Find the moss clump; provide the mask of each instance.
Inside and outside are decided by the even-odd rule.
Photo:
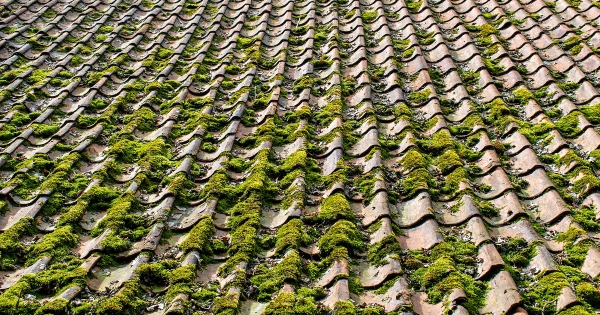
[[[24,301],[23,296],[23,292],[29,292],[32,288],[31,282],[35,276],[30,274],[28,275],[24,275],[21,280],[0,295],[0,310],[7,314],[16,315],[29,315],[34,314],[39,306],[39,302]]]
[[[162,263],[156,262],[157,263],[144,264],[139,267],[136,271],[142,283],[150,285],[156,285],[154,284],[162,285],[167,284],[169,280],[169,273],[166,267]]]
[[[370,246],[368,250],[368,258],[370,263],[376,266],[383,265],[388,261],[384,260],[387,256],[394,258],[400,257],[398,256],[402,251],[402,250],[397,240],[395,235],[389,235],[379,242]]]
[[[413,13],[417,13],[420,8],[421,8],[423,1],[424,0],[407,0],[406,3],[408,9]]]
[[[566,276],[560,272],[553,272],[553,273],[543,276],[535,285],[531,286],[531,289],[523,293],[524,302],[527,307],[528,312],[531,314],[543,314],[547,312],[553,313],[552,312],[556,311],[556,301],[561,294],[564,287],[572,287]]]
[[[588,206],[582,206],[579,208],[573,209],[571,214],[574,221],[580,224],[586,231],[591,232],[596,232],[600,231],[600,223],[597,222],[596,217],[596,212],[593,206],[592,207]]]
[[[490,73],[491,74],[495,76],[501,75],[506,69],[503,65],[500,65],[500,60],[496,60],[485,58],[483,60],[486,67]]]
[[[432,91],[432,90],[428,88],[421,91],[417,91],[409,93],[408,101],[412,103],[413,104],[420,104],[428,100],[430,95],[431,95]]]
[[[440,170],[444,173],[446,173],[451,170],[457,167],[459,167],[463,165],[463,161],[457,153],[453,150],[447,150],[440,156],[436,159],[436,163]]]
[[[311,241],[311,237],[307,233],[307,231],[303,223],[300,219],[295,218],[291,220],[284,225],[278,229],[277,234],[276,245],[275,245],[277,253],[282,253],[286,250],[298,250],[299,247],[308,245]]]
[[[120,192],[107,187],[94,186],[84,194],[80,196],[77,203],[69,208],[69,210],[60,216],[57,225],[59,227],[75,224],[79,222],[83,216],[86,210],[89,211],[100,211],[108,209],[110,206],[112,201],[120,195]]]
[[[426,140],[422,140],[417,143],[424,149],[429,152],[436,154],[440,153],[449,148],[454,147],[455,143],[453,138],[448,130],[443,129],[433,134],[430,139]]]
[[[70,302],[70,301],[63,298],[56,298],[42,305],[35,313],[35,315],[58,314],[63,314],[67,309]]]
[[[297,284],[302,275],[302,265],[298,251],[290,251],[281,262],[274,267],[270,268],[264,264],[259,266],[258,269],[257,274],[250,279],[251,283],[257,286],[259,291],[257,299],[261,301],[270,299],[272,294],[280,289],[284,283]]]
[[[577,194],[581,197],[585,197],[590,193],[600,188],[600,179],[595,175],[593,170],[586,166],[582,166],[577,168],[568,175],[568,179],[572,179],[574,184],[570,187],[573,192]],[[576,180],[573,178],[577,178]]]
[[[286,315],[290,314],[307,315],[314,315],[321,314],[316,304],[315,299],[322,297],[321,291],[313,290],[303,287],[297,291],[297,294],[290,292],[280,292],[267,306],[264,312],[265,315]]]
[[[213,314],[220,315],[236,315],[239,307],[239,301],[240,293],[233,293],[229,292],[222,296],[218,297],[216,300],[212,310]]]
[[[593,124],[599,124],[600,122],[600,103],[596,103],[598,104],[584,106],[580,107],[580,110],[586,118],[589,121]]]
[[[433,248],[429,254],[419,251],[411,251],[406,259],[413,261],[409,264],[418,267],[410,276],[414,283],[418,285],[417,290],[423,290],[427,292],[431,303],[437,303],[442,300],[444,296],[448,294],[455,288],[462,288],[468,296],[467,301],[463,304],[470,313],[478,313],[479,309],[484,306],[487,287],[486,283],[480,281],[476,281],[464,271],[468,268],[474,268],[477,264],[475,260],[477,253],[477,249],[474,244],[460,241],[449,235],[446,242],[440,243]],[[430,264],[426,267],[420,267],[426,264]]]
[[[326,126],[330,124],[336,117],[341,117],[343,110],[344,105],[342,101],[338,99],[330,102],[321,110],[314,116],[315,120],[319,123],[320,126]]]
[[[203,254],[210,255],[212,252],[211,244],[210,240],[215,232],[214,223],[213,219],[208,216],[200,220],[188,234],[186,238],[179,246],[180,249],[186,253],[195,250]]]
[[[359,314],[358,311],[354,305],[351,301],[342,300],[338,300],[334,305],[333,312],[333,314],[344,315],[355,315]]]
[[[322,201],[321,208],[319,213],[316,218],[321,221],[332,222],[340,219],[355,220],[355,215],[350,206],[350,204],[343,194],[337,193],[326,198]]]
[[[576,55],[580,53],[583,48],[582,43],[581,45],[582,40],[577,36],[572,36],[568,38],[563,42],[563,48],[569,51],[572,55]]]
[[[229,224],[233,232],[231,232],[230,246],[227,252],[231,257],[227,260],[226,264],[221,267],[219,271],[222,275],[227,274],[233,270],[241,261],[249,262],[251,258],[259,247],[257,235],[257,231],[260,226],[260,218],[261,210],[259,205],[260,203],[259,193],[253,192],[247,197],[241,197],[243,201],[236,204],[231,210]]]
[[[330,67],[333,63],[333,59],[332,61],[327,55],[321,55],[319,59],[313,60],[310,61],[310,62],[314,67],[316,69],[326,69]]]
[[[129,125],[133,127],[134,125],[138,130],[142,132],[147,132],[153,130],[155,125],[156,115],[152,110],[147,107],[143,107],[137,110],[131,115],[126,116],[123,120],[124,123]],[[123,128],[128,130],[128,127]]]
[[[581,305],[574,305],[576,306],[571,307],[566,310],[560,312],[559,315],[590,315],[595,314],[591,312],[583,306]]]
[[[79,239],[78,235],[73,232],[73,228],[69,226],[64,226],[66,227],[59,228],[48,234],[39,242],[32,245],[26,250],[27,264],[30,265],[34,263],[39,259],[45,256],[49,256],[55,261],[59,261],[64,257],[68,255],[71,248],[75,247],[78,243]]]
[[[410,198],[416,194],[419,190],[424,189],[428,189],[431,184],[433,184],[433,178],[430,172],[425,169],[422,168],[411,171],[404,180],[400,182],[402,195],[406,198]]]
[[[487,201],[482,200],[478,202],[477,201],[477,205],[479,210],[481,214],[487,217],[494,217],[498,215],[499,211],[494,205]]]
[[[537,251],[536,246],[539,244],[537,243],[528,244],[525,239],[521,238],[509,238],[506,243],[499,245],[498,248],[505,262],[510,264],[515,267],[521,268],[527,266],[531,260],[537,255]]]
[[[117,233],[126,229],[133,230],[144,222],[141,216],[132,214],[139,206],[139,201],[131,192],[125,194],[113,202],[111,207],[107,211],[106,217],[101,220],[93,231],[93,235],[100,235],[104,229],[108,228]]]
[[[568,138],[575,138],[581,130],[579,127],[579,118],[580,112],[574,111],[563,117],[558,120],[555,124],[558,131],[564,136]]]
[[[96,314],[101,315],[128,314],[139,314],[146,308],[146,302],[139,298],[142,294],[139,284],[140,284],[138,279],[126,281],[121,291],[109,298],[100,300],[98,304]]]
[[[444,194],[450,195],[458,191],[461,183],[468,183],[469,179],[469,176],[465,168],[457,168],[449,174],[447,175],[440,188],[440,192]]]
[[[24,253],[25,247],[20,241],[21,237],[29,235],[32,235],[37,232],[36,224],[34,219],[30,217],[27,217],[20,220],[10,228],[4,232],[0,234],[0,270],[11,270],[15,268],[17,262]]]
[[[335,223],[321,238],[319,241],[319,248],[323,254],[330,254],[336,247],[342,246],[359,252],[363,250],[364,246],[363,236],[358,230],[355,224],[346,220],[340,220]]]
[[[363,21],[369,23],[373,22],[378,16],[378,12],[376,11],[364,11],[361,16]]]
[[[513,91],[513,95],[516,101],[520,104],[524,106],[525,104],[526,106],[529,101],[530,100],[535,100],[535,96],[525,87],[521,86]]]
[[[566,257],[563,261],[563,265],[579,268],[585,259],[590,246],[596,246],[592,240],[588,238],[585,238],[586,232],[580,228],[573,225],[571,225],[568,230],[560,234],[555,239],[560,242],[564,242],[564,252]]]
[[[426,168],[428,164],[426,159],[418,150],[412,149],[411,149],[403,156],[400,162],[402,167],[405,171],[409,171],[413,169],[420,168]]]
[[[581,282],[576,288],[577,296],[581,298],[586,302],[590,304],[592,307],[597,308],[600,306],[600,290],[590,283],[586,282]]]

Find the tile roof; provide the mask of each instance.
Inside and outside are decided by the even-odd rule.
[[[600,95],[597,89],[600,82],[600,2],[585,0],[223,0],[102,0],[0,0],[0,314],[330,314],[593,314],[600,305],[600,251],[598,247],[600,208]]]

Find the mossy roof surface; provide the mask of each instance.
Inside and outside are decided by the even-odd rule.
[[[600,54],[600,2],[585,0],[174,0],[113,0],[91,1],[0,0],[0,274],[0,314],[527,314],[594,314],[600,307],[600,251],[597,242],[600,231]]]

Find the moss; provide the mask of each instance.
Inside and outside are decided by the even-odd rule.
[[[363,21],[369,23],[373,22],[378,16],[378,12],[376,11],[364,11],[361,16]]]
[[[34,135],[37,137],[48,137],[54,134],[59,130],[59,126],[57,125],[53,125],[39,124],[35,126],[34,131]]]
[[[357,315],[358,311],[354,305],[351,301],[343,300],[338,300],[334,305],[333,310],[333,314],[340,315]]]
[[[108,209],[112,201],[120,195],[120,192],[107,187],[94,186],[79,198],[77,203],[69,208],[67,212],[60,216],[57,225],[59,227],[71,224],[75,224],[79,222],[83,216],[86,210],[91,211],[99,211]]]
[[[48,268],[35,274],[35,278],[30,282],[35,289],[34,290],[41,294],[54,294],[68,287],[76,286],[85,286],[86,280],[87,270],[81,267],[81,260],[73,257],[63,260],[65,262],[58,263],[54,263]]]
[[[580,53],[583,47],[581,43],[583,41],[577,36],[569,36],[563,43],[563,48],[569,51],[572,55],[576,55]]]
[[[188,234],[186,238],[178,247],[185,253],[196,250],[202,254],[207,255],[212,254],[212,250],[210,241],[215,231],[213,218],[207,216],[200,220]]]
[[[597,222],[596,217],[596,212],[594,207],[586,206],[581,206],[580,208],[576,208],[572,210],[571,214],[574,221],[580,224],[586,231],[591,232],[600,232],[600,223]]]
[[[71,248],[75,247],[79,241],[78,235],[73,232],[73,228],[69,226],[65,226],[55,230],[49,234],[45,235],[41,241],[30,246],[26,251],[27,264],[31,265],[39,259],[45,256],[49,256],[55,261],[59,261],[64,257],[68,255]]]
[[[34,85],[43,81],[44,81],[51,72],[51,71],[40,69],[35,69],[37,70],[33,70],[26,80],[28,84]]]
[[[521,238],[509,238],[506,243],[499,245],[498,248],[503,257],[504,261],[510,264],[515,267],[520,268],[528,266],[531,260],[537,255],[537,251],[536,246],[540,244],[534,243],[528,244],[525,239]]]
[[[412,47],[408,49],[402,53],[402,57],[406,59],[410,58],[414,53],[416,48]]]
[[[29,292],[32,287],[29,282],[34,276],[32,275],[24,275],[22,279],[3,293],[0,297],[0,310],[7,314],[16,315],[29,315],[34,314],[39,305],[37,301],[32,302],[30,301],[24,301],[24,292]]]
[[[311,237],[307,233],[307,231],[303,223],[300,219],[295,218],[291,220],[284,225],[278,229],[277,233],[276,248],[277,253],[282,253],[287,250],[298,250],[302,246],[308,245],[311,241]]]
[[[600,122],[600,103],[596,103],[598,104],[584,106],[580,107],[580,110],[586,118],[589,121],[593,124],[599,124]]]
[[[459,167],[463,165],[463,161],[457,153],[453,150],[447,150],[440,156],[436,159],[436,163],[440,170],[444,173],[445,173],[457,167]]]
[[[411,256],[418,262],[430,263],[427,267],[420,267],[409,276],[415,283],[419,285],[418,290],[425,290],[429,297],[430,303],[436,303],[440,301],[455,288],[462,288],[468,296],[467,301],[463,305],[471,313],[477,313],[480,308],[484,306],[485,302],[485,294],[487,290],[487,286],[484,282],[476,281],[464,271],[468,268],[473,268],[476,264],[475,258],[477,250],[473,244],[454,240],[453,237],[448,236],[448,241],[436,245],[431,251],[430,255],[417,251],[412,251]]]
[[[56,298],[52,300],[47,302],[40,307],[35,313],[35,315],[62,314],[66,311],[70,302],[70,301],[63,298]]]
[[[212,310],[212,313],[216,315],[236,315],[239,307],[239,299],[240,293],[236,293],[228,292],[223,296],[219,296],[216,300]]]
[[[326,55],[322,55],[318,58],[320,59],[311,60],[310,62],[314,67],[316,69],[326,69],[330,67],[333,63],[333,60],[330,60],[328,56]]]
[[[37,232],[36,224],[34,219],[30,217],[27,217],[20,220],[7,230],[0,234],[0,270],[11,270],[16,267],[16,263],[20,260],[24,253],[25,247],[20,241],[21,237],[29,235],[32,235]]]
[[[573,225],[571,225],[567,231],[559,234],[556,238],[557,241],[564,242],[564,249],[565,257],[562,263],[567,266],[580,267],[587,255],[590,246],[595,246],[594,242],[590,239],[585,238],[586,232],[580,228]]]
[[[524,135],[531,143],[537,143],[541,140],[547,137],[549,133],[554,127],[553,123],[548,122],[544,122],[538,123],[534,125],[529,123],[519,123],[520,127],[520,133]]]
[[[182,293],[188,296],[192,295],[193,293],[192,289],[196,289],[195,281],[196,275],[196,265],[192,265],[188,265],[182,266],[172,271],[169,276],[169,282],[170,286],[168,291],[165,296],[165,300],[171,300],[175,298],[178,294]]]
[[[241,198],[243,201],[236,204],[230,212],[231,215],[228,223],[232,230],[230,241],[230,246],[227,252],[231,257],[227,261],[219,270],[220,274],[227,274],[237,266],[240,262],[249,262],[251,257],[259,249],[257,235],[257,230],[260,226],[260,216],[261,212],[258,201],[261,200],[252,192],[250,196]]]
[[[414,104],[420,104],[424,102],[429,99],[430,94],[431,96],[432,90],[428,88],[421,91],[417,91],[409,93],[408,101]]]
[[[546,312],[552,312],[556,311],[556,302],[561,293],[563,288],[567,287],[571,287],[570,283],[564,274],[560,272],[553,272],[553,273],[543,276],[536,284],[532,286],[530,290],[525,292],[523,295],[527,309],[530,314],[543,314]]]
[[[147,107],[143,107],[135,111],[132,115],[126,116],[122,121],[126,124],[130,124],[136,126],[139,131],[143,132],[147,132],[153,130],[155,125],[156,115],[152,110]]]
[[[421,7],[423,3],[423,0],[407,0],[406,3],[408,9],[413,13],[417,13],[418,11]]]
[[[568,138],[575,138],[581,130],[579,127],[579,118],[580,112],[574,111],[565,116],[561,117],[555,124],[558,131],[564,136]]]
[[[100,34],[100,35],[95,36],[94,41],[97,43],[101,43],[107,40],[105,39],[108,39],[108,36],[104,34]]]
[[[460,183],[468,183],[469,177],[466,169],[462,168],[457,168],[446,176],[441,187],[440,191],[445,194],[452,194],[458,191],[460,187]]]
[[[435,154],[440,153],[449,148],[454,147],[455,143],[453,138],[448,130],[443,129],[433,134],[430,139],[426,140],[419,141],[418,143],[421,147],[427,151]]]
[[[352,209],[351,210],[350,204],[343,194],[337,193],[326,197],[322,202],[320,211],[318,215],[317,214],[317,219],[321,221],[331,222],[335,221],[339,219],[354,220],[355,219],[355,215]]]
[[[146,308],[146,302],[140,299],[142,292],[139,286],[139,280],[137,279],[126,281],[121,291],[109,298],[100,300],[97,307],[96,314],[101,315],[128,314],[139,314]]]
[[[408,174],[406,178],[400,183],[402,192],[404,198],[410,198],[416,194],[419,190],[423,189],[427,189],[432,182],[433,178],[430,172],[423,168],[414,170]]]
[[[397,240],[395,235],[389,235],[377,243],[369,246],[368,251],[368,256],[369,262],[373,265],[377,266],[387,264],[387,261],[383,259],[389,256],[393,258],[398,257],[402,250]]]
[[[482,200],[482,201],[477,202],[477,206],[481,214],[489,218],[497,216],[499,213],[499,211],[494,205],[487,201]]]
[[[567,178],[572,179],[572,185],[570,189],[581,197],[587,196],[590,193],[600,188],[600,179],[595,175],[593,170],[585,166],[581,166],[572,171]],[[575,180],[574,178],[578,178]]]
[[[257,299],[261,301],[270,299],[272,294],[278,291],[284,283],[297,284],[302,276],[302,265],[298,251],[290,251],[279,264],[271,268],[264,264],[259,266],[256,275],[251,278],[250,282],[258,287],[258,294]]]
[[[401,165],[404,170],[407,171],[418,168],[426,168],[428,164],[426,158],[418,151],[414,149],[411,149],[403,156],[400,162]]]
[[[560,312],[559,315],[589,315],[593,314],[593,313],[589,311],[583,306],[579,305],[576,305]]]
[[[506,70],[504,66],[500,65],[500,60],[496,60],[484,58],[483,60],[486,67],[490,73],[491,75],[496,76],[500,75]]]
[[[168,283],[169,277],[169,273],[166,267],[162,263],[156,262],[154,263],[150,263],[142,264],[136,271],[140,279],[141,283],[149,285],[164,285]]]
[[[584,282],[579,284],[576,288],[577,296],[582,299],[596,309],[600,304],[600,290],[593,285],[587,282]]]
[[[304,294],[305,288],[298,290],[298,295],[292,292],[280,292],[267,306],[264,312],[265,315],[285,315],[289,314],[308,315],[317,315],[321,313],[317,307],[314,296]]]
[[[319,241],[319,248],[323,254],[330,254],[336,247],[341,246],[351,249],[358,252],[362,251],[364,247],[364,243],[362,234],[358,230],[355,224],[346,220],[340,220],[335,223],[321,238]]]
[[[143,225],[144,221],[141,216],[132,214],[134,212],[139,208],[139,200],[134,196],[133,192],[128,192],[113,202],[111,206],[107,211],[106,216],[101,220],[93,231],[92,230],[93,235],[100,235],[104,229],[110,228],[114,232],[118,233],[125,230],[133,230],[141,225]]]
[[[104,34],[112,32],[114,29],[114,27],[113,26],[105,25],[101,27],[98,30],[99,33]]]

